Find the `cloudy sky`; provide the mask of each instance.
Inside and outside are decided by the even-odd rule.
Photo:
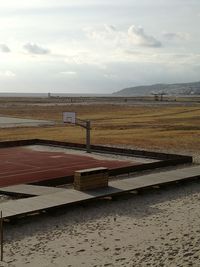
[[[110,93],[126,87],[146,84],[200,81],[200,0],[194,0],[81,0],[7,0],[0,2],[0,92],[36,92],[69,93]]]

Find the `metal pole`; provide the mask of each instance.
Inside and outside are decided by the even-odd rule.
[[[90,128],[91,130],[90,125],[90,121],[86,121],[86,143],[87,153],[91,153],[90,144]]]
[[[3,261],[3,221],[2,210],[0,213],[0,236],[1,250],[1,261]]]

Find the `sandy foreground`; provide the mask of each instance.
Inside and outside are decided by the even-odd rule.
[[[13,225],[5,225],[5,236],[4,261],[0,266],[46,266],[50,267],[77,266],[200,266],[200,179],[196,181],[172,185],[158,189],[146,190],[137,194],[130,193],[112,200],[107,199],[95,201],[83,205],[66,208],[64,210],[22,220],[19,220],[17,224]]]

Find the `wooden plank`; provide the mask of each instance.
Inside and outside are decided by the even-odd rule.
[[[12,194],[17,195],[17,194],[37,196],[46,194],[50,194],[62,191],[64,190],[61,188],[51,187],[34,185],[24,184],[19,184],[21,185],[16,185],[0,188],[0,193],[8,194]]]
[[[99,188],[108,186],[108,169],[103,167],[97,167],[99,168],[86,169],[80,170],[75,172],[74,177],[74,189],[81,191],[82,191]]]
[[[80,170],[76,171],[76,173],[84,174],[85,173],[94,173],[107,172],[108,170],[108,168],[102,167],[98,167],[96,168],[92,168]]]
[[[22,214],[26,214],[60,206],[67,205],[79,202],[97,198],[107,196],[111,196],[115,194],[130,191],[141,188],[163,184],[186,179],[191,179],[195,177],[200,177],[200,166],[192,166],[181,169],[151,174],[114,181],[110,182],[109,187],[86,191],[87,192],[82,192],[72,189],[64,189],[61,191],[50,194],[43,195],[27,198],[26,199],[12,200],[0,204],[0,209],[3,213],[3,217],[6,218],[18,216]]]

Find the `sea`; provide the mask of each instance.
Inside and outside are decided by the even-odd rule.
[[[124,98],[131,97],[135,97],[148,96],[152,96],[151,94],[147,95],[140,95],[136,94],[131,96],[121,95],[105,94],[101,94],[83,93],[61,93],[14,93],[12,92],[8,93],[4,92],[0,92],[0,97],[24,97],[31,98],[29,97],[36,98],[47,98],[51,96],[52,97],[91,97],[126,97]],[[188,97],[192,98],[199,97],[199,95],[189,95],[179,94],[173,95],[171,94],[171,96],[181,97]],[[166,95],[169,96],[170,96],[170,95]]]
[[[43,98],[47,98],[51,96],[54,97],[113,97],[113,95],[111,94],[101,94],[83,93],[79,94],[69,93],[11,93],[1,92],[0,95],[0,97],[24,97]]]

